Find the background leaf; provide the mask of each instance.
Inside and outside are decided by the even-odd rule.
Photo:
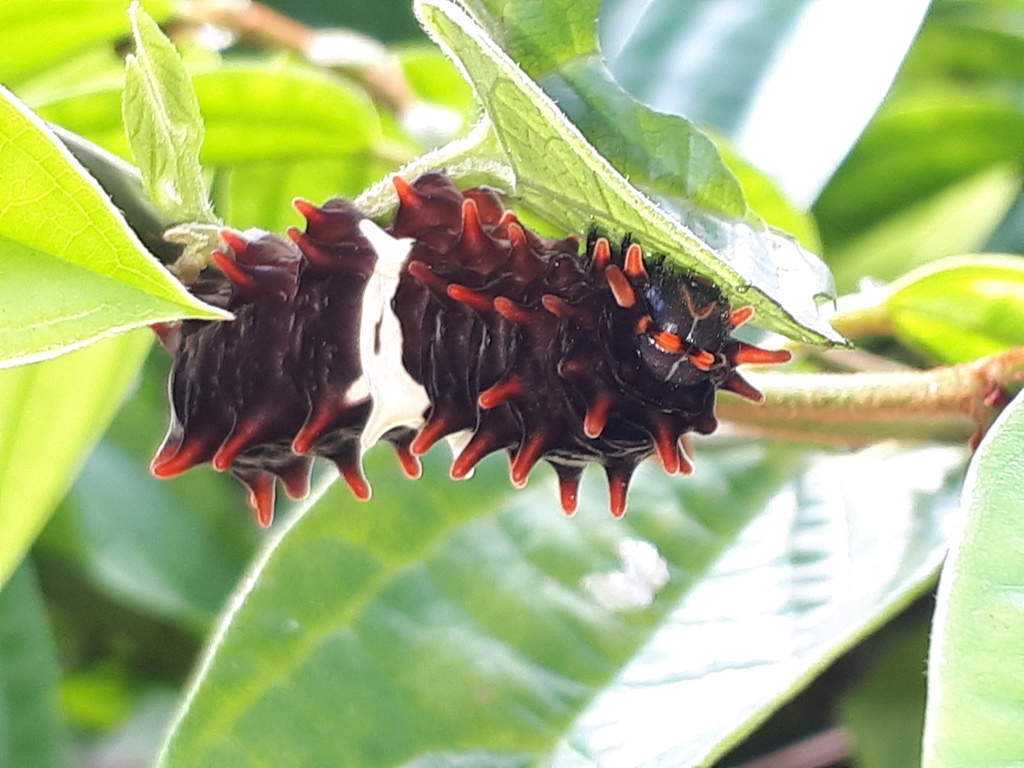
[[[339,194],[353,196],[391,169],[396,161],[412,156],[413,150],[385,138],[375,105],[361,89],[305,66],[291,65],[270,67],[231,63],[213,69],[199,70],[192,78],[206,130],[199,158],[205,167],[222,173],[214,189],[218,213],[235,228],[258,226],[274,231],[299,222],[290,201],[297,196],[320,201]],[[89,88],[54,94],[36,104],[40,114],[123,156],[130,156],[121,120],[119,83],[98,82]],[[388,162],[388,153],[397,155],[396,160]]]
[[[122,407],[103,439],[94,449],[40,541],[42,551],[60,560],[106,595],[149,616],[174,622],[200,638],[206,633],[246,567],[259,536],[240,501],[241,486],[233,478],[208,470],[187,474],[164,483],[155,483],[147,468],[167,422],[166,391],[170,356],[156,348],[141,371],[142,379],[132,398]]]
[[[946,766],[1011,764],[1024,754],[1024,658],[1019,651],[1024,624],[1024,603],[1020,597],[1024,580],[1024,536],[1021,531],[1020,514],[1024,501],[1020,480],[1024,473],[1024,396],[1018,396],[994,424],[974,457],[964,484],[959,524],[941,577],[928,668],[928,700],[924,746],[924,768],[940,768]]]
[[[80,52],[109,45],[111,41],[128,34],[130,30],[127,14],[128,0],[113,2],[109,0],[61,0],[57,2],[38,2],[34,0],[5,0],[0,6],[0,50],[5,51],[0,66],[0,82],[10,85],[62,61]],[[170,14],[173,4],[167,0],[148,0],[144,5],[149,13],[159,21],[164,21]]]
[[[838,285],[842,291],[855,291],[862,280],[892,280],[907,271],[941,258],[976,252],[983,249],[1018,197],[1021,183],[1020,171],[1015,167],[996,166],[944,188],[933,196],[902,209],[831,251],[830,259]]]
[[[128,328],[189,316],[213,318],[225,314],[196,300],[146,251],[98,185],[45,126],[8,92],[0,91],[0,199],[0,367],[44,359]]]
[[[907,628],[900,626],[890,633],[881,658],[866,676],[843,699],[841,706],[843,724],[848,729],[853,745],[852,751],[858,768],[886,768],[890,766],[919,766],[921,762],[921,737],[924,725],[925,691],[925,672],[928,644],[928,634],[924,627]]]
[[[0,587],[0,763],[27,768],[55,768],[63,764],[61,744],[63,734],[57,706],[57,687],[59,676],[55,649],[43,604],[32,568],[26,564],[21,567],[7,583]]]
[[[940,363],[955,364],[999,353],[1024,344],[1024,259],[1012,256],[980,256],[943,260],[923,269],[912,272],[889,287],[885,305],[890,314],[894,335],[907,345],[920,351],[930,359]]]
[[[105,429],[135,377],[152,339],[146,330],[106,340],[53,360],[0,371],[0,424],[5,425],[0,437],[0,528],[5,533],[0,539],[0,585],[10,576],[62,497],[88,451]]]
[[[904,97],[882,111],[844,161],[813,207],[827,248],[837,248],[870,225],[879,223],[894,213],[933,196],[942,190],[994,166],[1017,164],[1024,155],[1024,116],[1019,107],[1000,98],[957,91],[950,92],[930,92]]]

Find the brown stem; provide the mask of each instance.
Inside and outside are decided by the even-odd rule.
[[[763,405],[755,405],[724,392],[716,408],[719,418],[770,436],[841,445],[859,445],[887,438],[910,438],[952,440],[969,439],[974,446],[1009,399],[1009,392],[1024,383],[1024,346],[994,356],[959,365],[922,371],[840,374],[787,374],[781,373],[743,374],[766,395]]]
[[[259,47],[282,49],[294,52],[318,65],[333,66],[343,69],[382,104],[393,111],[401,113],[415,105],[417,100],[394,56],[379,42],[357,32],[333,30],[317,31],[259,2],[201,0],[186,7],[182,14],[183,20],[195,25],[209,23],[230,30],[242,40]],[[325,63],[317,52],[320,44],[342,35],[351,48],[368,52],[367,56],[349,66],[333,61]],[[337,43],[333,43],[332,48],[341,48]]]
[[[765,756],[743,764],[740,768],[824,768],[844,764],[849,759],[851,751],[851,741],[849,736],[843,729],[834,728],[815,735]]]

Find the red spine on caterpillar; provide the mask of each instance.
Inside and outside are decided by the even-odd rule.
[[[168,478],[203,462],[236,475],[247,487],[260,524],[271,523],[277,480],[293,498],[306,494],[312,458],[322,456],[334,462],[357,498],[368,498],[371,490],[361,470],[361,452],[381,438],[393,444],[406,475],[419,476],[418,456],[446,437],[457,451],[450,475],[463,479],[484,456],[503,449],[510,457],[510,482],[522,487],[539,460],[552,465],[559,479],[561,506],[570,514],[576,511],[578,482],[586,463],[600,463],[607,473],[612,514],[624,515],[629,481],[637,463],[655,454],[667,472],[689,474],[693,469],[680,441],[687,432],[709,433],[715,429],[714,395],[721,387],[758,401],[761,395],[735,371],[738,364],[785,362],[789,352],[764,350],[731,338],[731,331],[751,319],[752,308],[732,308],[706,278],[673,270],[663,259],[645,259],[640,245],[627,241],[616,248],[604,237],[591,236],[582,254],[577,238],[548,239],[525,228],[491,189],[458,190],[443,173],[429,173],[410,182],[394,177],[399,204],[391,226],[383,231],[348,201],[332,200],[320,207],[298,200],[295,206],[308,222],[305,231],[289,230],[288,239],[262,232],[223,232],[224,248],[211,259],[220,276],[198,281],[192,291],[236,314],[231,322],[186,321],[180,327],[159,329],[175,359],[170,385],[171,427],[151,466],[155,475]]]

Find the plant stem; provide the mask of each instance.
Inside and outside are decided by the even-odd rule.
[[[718,403],[717,416],[744,429],[755,429],[758,433],[781,438],[848,446],[895,438],[970,441],[974,446],[1009,399],[1009,393],[1024,384],[1024,346],[994,356],[959,365],[928,370],[884,373],[821,374],[743,373],[764,394],[765,402],[759,406],[724,392]]]
[[[200,2],[183,7],[182,19],[193,24],[211,23],[229,30],[246,41],[265,48],[293,51],[317,65],[343,69],[355,80],[360,82],[380,103],[401,114],[415,105],[417,100],[396,59],[383,44],[365,35],[349,30],[315,30],[259,2]]]

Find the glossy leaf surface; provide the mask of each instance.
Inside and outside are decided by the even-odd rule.
[[[488,461],[463,488],[378,482],[375,498],[366,505],[353,505],[336,486],[308,510],[288,520],[233,599],[163,755],[161,766],[245,764],[260,755],[287,756],[298,764],[339,761],[349,766],[430,765],[461,759],[476,765],[580,764],[692,764],[720,751],[806,680],[805,676],[918,592],[933,575],[942,551],[942,525],[955,503],[942,488],[943,475],[959,462],[959,452],[934,451],[889,455],[892,475],[919,472],[920,482],[886,506],[878,502],[891,486],[862,482],[876,470],[871,456],[822,462],[791,484],[783,480],[801,461],[783,448],[748,447],[702,452],[697,475],[679,482],[648,466],[635,484],[630,513],[619,522],[604,514],[604,494],[585,484],[580,514],[570,519],[556,511],[551,487],[508,495],[501,461]],[[617,552],[626,539],[651,543],[665,560],[672,578],[647,608],[615,609],[612,594],[591,585],[626,567]],[[662,727],[668,713],[689,723],[686,732]],[[301,725],[305,736],[298,745],[290,735]],[[445,471],[432,457],[427,474]],[[372,480],[382,462],[376,458],[368,469]]]
[[[948,364],[966,362],[1024,345],[1024,260],[1015,256],[979,256],[944,260],[909,274],[891,286],[885,303],[890,314],[894,333],[901,341],[925,353],[929,359]]]
[[[964,486],[958,528],[952,539],[950,555],[942,572],[929,661],[928,682],[929,693],[924,744],[924,768],[950,768],[968,765],[1014,765],[1024,753],[1024,656],[1019,652],[1024,629],[1024,543],[1021,524],[1024,495],[1021,484],[1024,473],[1024,397],[1018,396],[993,426],[973,459]]]

